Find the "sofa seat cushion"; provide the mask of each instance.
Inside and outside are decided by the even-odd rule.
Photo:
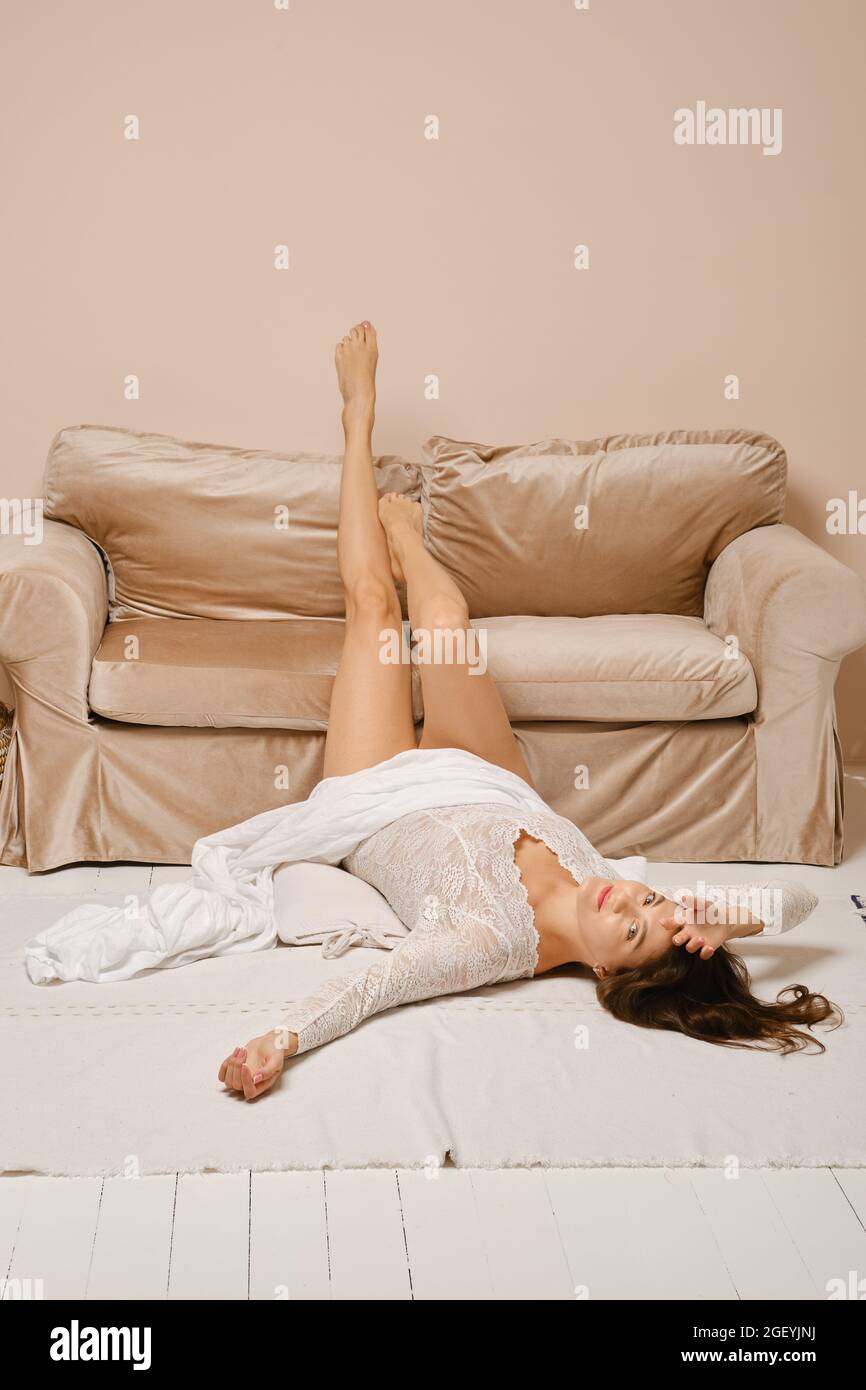
[[[344,621],[300,618],[281,620],[190,620],[147,618],[109,623],[93,661],[89,692],[90,709],[108,719],[147,725],[199,727],[255,727],[320,730],[327,728],[331,689],[344,639]]]
[[[616,615],[583,619],[518,616],[473,620],[480,637],[469,655],[476,664],[483,661],[498,685],[509,717],[515,721],[578,720],[602,722],[713,719],[749,714],[756,707],[756,683],[748,658],[728,656],[728,648],[697,619],[668,615]],[[332,684],[343,644],[343,621],[301,618],[271,621],[147,619],[109,623],[93,662],[89,694],[90,709],[107,719],[150,725],[197,727],[260,727],[317,730],[327,729]],[[413,715],[417,723],[424,716],[418,666],[412,672]]]
[[[708,630],[701,619],[665,614],[636,614],[582,618],[517,616],[473,620],[473,627],[488,634],[476,644],[479,661],[486,648],[487,668],[496,680],[509,716],[513,721],[576,720],[603,722],[718,719],[751,713],[757,705],[756,681],[751,663]]]

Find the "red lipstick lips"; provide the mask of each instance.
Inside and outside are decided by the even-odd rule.
[[[600,891],[598,895],[597,902],[598,911],[600,911],[607,897],[611,890],[611,884],[606,884]]]

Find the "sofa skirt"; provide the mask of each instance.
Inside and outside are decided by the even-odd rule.
[[[96,719],[66,721],[65,737],[44,742],[27,737],[26,728],[15,730],[0,797],[0,861],[39,872],[79,861],[188,863],[195,839],[279,805],[304,799],[321,777],[325,734],[315,731],[137,726]],[[602,854],[618,857],[640,854],[657,861],[761,861],[832,864],[842,857],[841,757],[832,722],[827,725],[824,762],[804,779],[800,801],[762,794],[754,721],[747,717],[685,723],[606,724],[561,722],[516,724],[515,732],[540,793],[555,811],[578,824]]]

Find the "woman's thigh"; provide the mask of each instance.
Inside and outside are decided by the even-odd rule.
[[[487,670],[482,636],[478,630],[470,628],[445,630],[437,648],[434,631],[428,641],[426,654],[419,646],[418,668],[421,676],[425,715],[420,747],[459,747],[517,774],[533,786],[532,777],[515,737],[495,682]]]
[[[324,758],[323,777],[339,776],[364,769],[417,745],[412,713],[411,668],[407,662],[382,659],[393,654],[393,642],[388,646],[381,638],[383,631],[395,631],[401,638],[402,628],[399,617],[371,608],[347,616],[344,646],[332,691]]]

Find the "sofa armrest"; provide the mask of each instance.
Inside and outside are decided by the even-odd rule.
[[[23,536],[0,535],[0,662],[6,667],[16,695],[16,706],[29,696],[79,720],[88,719],[87,695],[92,659],[104,632],[108,611],[107,579],[100,552],[80,531],[63,523],[45,519],[40,543],[28,544]]]
[[[722,638],[733,636],[752,663],[758,681],[760,710],[762,677],[772,679],[774,672],[789,670],[793,661],[839,663],[843,657],[866,643],[866,581],[789,525],[779,524],[753,529],[739,536],[722,551],[710,568],[705,591],[704,619],[709,629]]]
[[[788,525],[778,524],[752,529],[729,544],[712,564],[706,585],[704,616],[707,626],[722,639],[733,638],[752,664],[757,682],[757,704],[752,723],[756,809],[754,858],[763,861],[833,864],[841,859],[843,827],[842,758],[835,725],[834,686],[842,658],[866,642],[866,581]]]

